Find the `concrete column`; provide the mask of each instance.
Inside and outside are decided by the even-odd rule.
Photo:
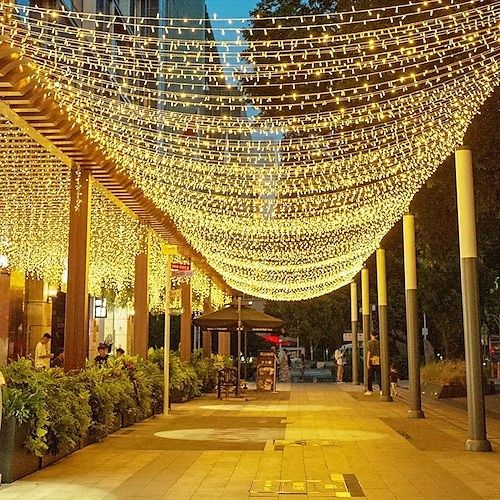
[[[143,245],[143,252],[136,256],[135,261],[134,303],[134,319],[132,353],[146,360],[148,347],[149,333],[149,235],[145,234]]]
[[[355,281],[352,281],[350,285],[351,301],[351,321],[352,343],[352,383],[355,385],[359,385],[359,346],[357,338],[358,322],[358,310],[357,289],[357,285]]]
[[[27,352],[34,358],[35,347],[38,342],[45,333],[51,333],[52,325],[52,304],[49,298],[47,284],[43,280],[28,278],[25,282],[26,314],[26,325],[28,334],[27,341]]]
[[[462,299],[463,316],[465,343],[468,419],[468,439],[465,446],[467,451],[492,451],[491,443],[487,440],[481,358],[479,304],[476,233],[472,162],[472,157],[470,149],[462,146],[455,151],[459,235]]]
[[[420,368],[419,339],[418,325],[417,294],[416,255],[415,242],[415,234],[414,217],[411,213],[403,216],[403,233],[404,255],[406,316],[407,332],[408,365],[409,379],[409,386],[410,408],[408,412],[408,417],[415,418],[425,418],[421,405]]]
[[[72,169],[71,176],[70,194],[71,198],[70,207],[68,261],[68,274],[65,319],[65,367],[66,371],[85,367],[86,357],[88,350],[89,336],[88,332],[89,328],[88,268],[89,260],[90,213],[91,201],[91,180],[89,172],[85,170],[81,171],[80,179],[78,183],[78,173]],[[77,186],[80,185],[80,193]]]
[[[362,313],[363,335],[363,363],[364,367],[363,372],[364,376],[363,380],[365,387],[367,387],[368,377],[367,354],[368,350],[367,345],[370,338],[370,309],[369,286],[369,270],[365,267],[361,270],[362,294]]]
[[[191,287],[190,283],[181,283],[181,296],[183,312],[181,317],[180,346],[180,357],[181,361],[189,362],[191,357],[192,348],[191,329],[192,316],[191,301]]]
[[[389,368],[390,360],[388,334],[387,307],[386,265],[385,256],[385,249],[379,248],[376,253],[377,271],[377,285],[378,305],[379,327],[380,342],[381,368],[382,395],[380,399],[387,402],[391,402],[392,398],[390,392]]]

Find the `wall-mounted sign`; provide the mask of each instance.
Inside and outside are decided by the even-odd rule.
[[[178,263],[174,262],[172,263],[171,264],[171,271],[172,277],[191,277],[192,275],[191,264],[189,263]]]

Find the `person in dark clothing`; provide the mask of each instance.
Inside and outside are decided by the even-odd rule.
[[[107,364],[109,356],[108,351],[106,344],[102,343],[101,342],[98,346],[97,351],[98,349],[98,354],[94,359],[95,364],[99,367],[103,367]]]
[[[63,368],[64,366],[64,348],[59,348],[55,357],[53,358],[52,363],[52,367],[55,368]]]
[[[382,394],[381,381],[380,353],[380,345],[378,339],[378,335],[374,332],[370,335],[371,339],[367,345],[367,355],[366,359],[368,370],[367,390],[364,395],[371,395],[373,391],[373,379],[375,372],[377,375],[377,380],[380,390],[380,394]]]

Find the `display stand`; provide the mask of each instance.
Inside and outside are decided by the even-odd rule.
[[[276,361],[277,363],[275,351],[260,351],[257,358],[256,385],[256,391],[265,391],[276,392],[276,376],[277,372]]]

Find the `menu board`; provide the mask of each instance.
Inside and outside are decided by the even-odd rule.
[[[256,385],[256,389],[259,391],[274,391],[276,387],[276,355],[274,351],[260,351],[257,358]]]

